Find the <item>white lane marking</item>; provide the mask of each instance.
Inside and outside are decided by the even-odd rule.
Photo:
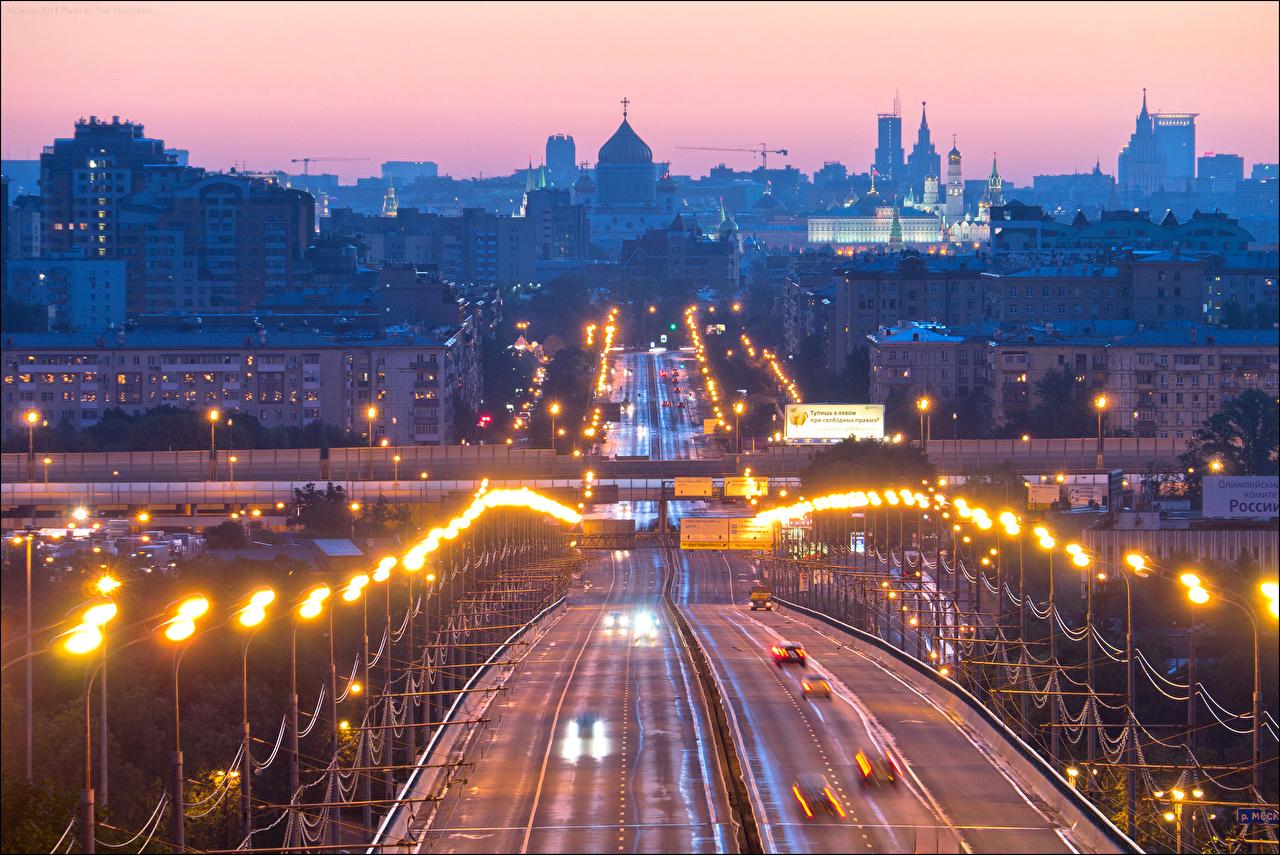
[[[772,831],[772,824],[769,820],[753,774],[749,773],[746,761],[748,745],[743,736],[733,703],[729,702],[723,705],[734,734],[735,743],[743,766],[743,776],[749,788],[749,797],[753,804],[753,811],[759,819],[758,826],[767,843],[766,852],[778,852]],[[730,697],[718,672],[718,668],[713,665],[710,670],[721,698],[726,699]],[[702,626],[702,622],[690,610],[686,609],[686,615],[692,626],[696,620],[697,626]],[[688,573],[689,569],[684,563],[684,553],[679,553],[681,572]]]
[[[870,663],[906,688],[930,706],[962,736],[969,742],[980,755],[987,759],[990,766],[1000,773],[1023,801],[1045,820],[1072,853],[1080,852],[1065,835],[1059,825],[1039,807],[1027,797],[1021,788],[992,753],[968,733],[934,701],[891,670],[863,652],[851,646],[847,640],[841,640],[829,635],[817,627],[805,622],[798,621],[787,616],[782,616],[784,619],[808,628],[832,642],[846,649]]]
[[[574,661],[573,665],[565,682],[553,716],[547,745],[541,766],[529,818],[519,852],[527,853],[530,839],[552,749],[555,743],[555,736],[558,731],[558,722],[563,705],[578,665],[594,635],[596,627],[603,616],[605,609],[601,607],[584,637],[583,643]],[[605,599],[605,606],[616,582],[616,565],[611,571],[611,583]],[[611,561],[617,561],[611,557]]]

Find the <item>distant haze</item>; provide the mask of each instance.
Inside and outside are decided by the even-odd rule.
[[[375,174],[384,159],[433,160],[454,177],[504,173],[541,157],[547,134],[564,131],[576,137],[579,160],[590,160],[620,120],[620,98],[629,96],[633,126],[676,173],[700,174],[719,161],[744,170],[756,162],[748,154],[678,151],[676,145],[740,145],[765,141],[792,154],[775,160],[810,171],[833,159],[864,172],[875,147],[875,113],[890,110],[895,88],[901,92],[905,149],[913,144],[924,99],[936,149],[944,154],[957,133],[967,177],[982,177],[997,150],[1003,175],[1024,184],[1036,173],[1088,171],[1097,155],[1111,173],[1147,86],[1152,109],[1199,112],[1197,149],[1241,154],[1247,163],[1278,160],[1277,3],[867,4],[376,4],[84,3],[4,3],[2,8],[1,145],[4,158],[34,158],[55,136],[70,136],[77,116],[130,117],[204,167],[302,170],[290,157],[361,156],[369,161],[312,165],[312,172],[336,172],[346,179]]]

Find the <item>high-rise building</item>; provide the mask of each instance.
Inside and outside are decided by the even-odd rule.
[[[175,179],[185,170],[166,149],[162,140],[146,138],[142,124],[122,120],[116,115],[108,122],[93,116],[76,122],[73,138],[56,139],[41,156],[42,234],[43,252],[56,254],[73,253],[85,257],[118,258],[120,211],[123,201],[153,180]]]
[[[953,146],[948,155],[948,164],[944,218],[947,224],[951,224],[963,219],[965,211],[964,196],[964,183],[962,173],[962,156],[956,145],[955,138],[953,134]]]
[[[1126,203],[1134,204],[1164,187],[1166,178],[1165,173],[1166,166],[1164,154],[1159,150],[1155,135],[1153,119],[1148,111],[1146,93],[1144,87],[1141,111],[1136,118],[1135,129],[1128,143],[1121,151],[1118,158],[1118,185]]]
[[[895,188],[905,180],[904,152],[902,140],[902,122],[899,100],[895,95],[893,113],[877,113],[877,144],[873,168],[878,173],[883,186]]]
[[[922,114],[917,139],[907,163],[907,174],[911,192],[918,196],[923,192],[926,179],[930,177],[941,177],[941,159],[932,142],[925,110],[926,103],[922,101]]]
[[[1153,128],[1157,150],[1164,160],[1164,190],[1180,192],[1193,190],[1196,174],[1195,120],[1198,114],[1187,113],[1156,112],[1153,116]]]
[[[1195,188],[1202,194],[1225,195],[1234,194],[1238,184],[1244,179],[1244,162],[1241,156],[1233,154],[1206,152],[1198,161],[1198,176]]]
[[[545,148],[545,162],[550,175],[552,186],[566,190],[570,189],[577,176],[575,140],[570,134],[555,134],[548,137]]]

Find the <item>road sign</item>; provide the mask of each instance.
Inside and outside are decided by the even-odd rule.
[[[716,418],[703,418],[703,433],[706,435],[711,435],[715,433],[720,424],[720,420]]]
[[[742,476],[725,476],[724,481],[724,497],[744,497],[763,496],[768,495],[768,477]]]
[[[1276,825],[1280,822],[1280,814],[1275,808],[1253,807],[1237,807],[1237,823],[1243,825],[1265,825],[1269,826]]]
[[[770,549],[774,544],[774,528],[772,524],[758,522],[753,518],[730,518],[728,532],[728,548],[745,550]]]
[[[681,549],[692,550],[725,549],[728,544],[728,518],[712,518],[684,517],[680,522],[680,541]]]
[[[1054,483],[1047,484],[1027,484],[1028,494],[1028,509],[1047,509],[1060,500],[1061,485]]]
[[[712,497],[714,493],[714,482],[712,478],[676,477],[674,481],[674,496],[679,497]]]

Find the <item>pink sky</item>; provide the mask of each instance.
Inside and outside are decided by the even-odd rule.
[[[700,174],[720,160],[748,169],[752,156],[678,151],[676,145],[739,145],[763,140],[792,152],[787,162],[809,171],[832,159],[862,172],[873,157],[876,112],[889,110],[895,88],[901,91],[907,149],[914,140],[921,100],[927,100],[935,145],[943,153],[956,132],[970,178],[985,174],[992,151],[1000,151],[1001,172],[1021,184],[1034,174],[1090,169],[1097,155],[1108,172],[1131,130],[1144,85],[1153,109],[1199,112],[1197,148],[1242,154],[1247,163],[1278,160],[1278,8],[1276,3],[781,4],[717,3],[641,4],[150,4],[121,2],[3,3],[0,89],[0,147],[5,158],[32,158],[56,136],[69,136],[77,116],[117,114],[145,123],[149,134],[191,151],[192,163],[210,167],[289,168],[289,157],[362,156],[370,161],[326,166],[348,179],[375,173],[383,159],[431,159],[455,177],[505,172],[541,156],[547,134],[563,130],[577,138],[579,160],[590,160],[619,121],[619,98],[629,96],[634,127],[675,172]]]

